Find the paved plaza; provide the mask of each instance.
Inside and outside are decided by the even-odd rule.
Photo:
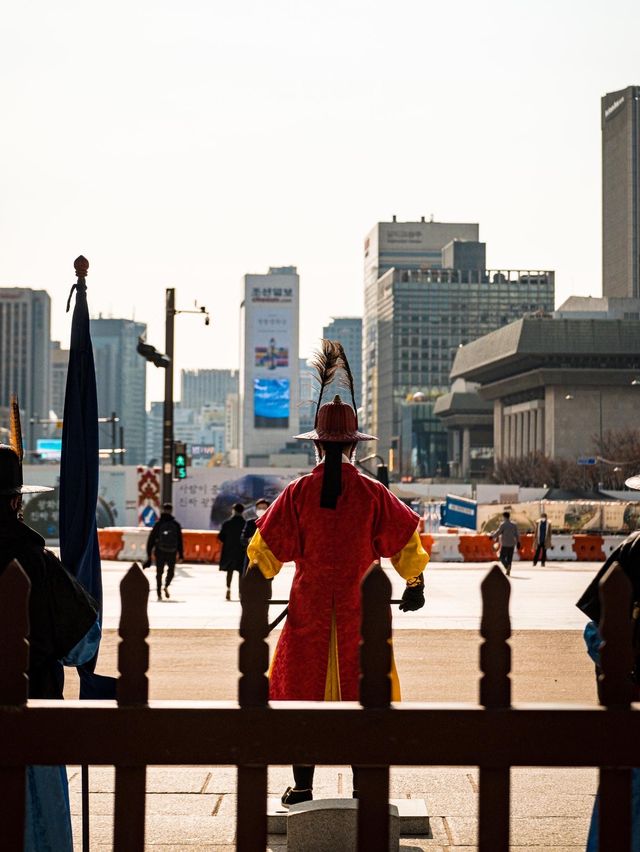
[[[147,571],[152,589],[150,600],[150,699],[236,699],[239,602],[224,600],[224,576],[216,566],[178,566],[169,601],[155,602],[155,573]],[[586,619],[575,608],[575,601],[599,565],[592,563],[552,563],[541,569],[525,563],[513,565],[511,598],[514,702],[591,703],[594,699],[593,669],[585,654],[581,634]],[[394,607],[394,649],[403,690],[404,701],[477,701],[480,603],[479,586],[490,565],[439,563],[428,567],[426,608],[416,613],[401,613]],[[234,849],[235,817],[235,767],[149,767],[147,783],[147,848],[162,850],[216,850],[230,852]],[[512,850],[544,850],[550,852],[583,850],[598,776],[595,769],[519,768],[512,770]],[[455,767],[401,768],[392,768],[392,798],[425,798],[431,821],[430,836],[401,838],[401,849],[470,852],[475,849],[477,801],[477,769]],[[90,772],[92,849],[108,849],[111,845],[113,802],[113,768],[93,767]],[[104,563],[105,631],[98,670],[106,675],[115,673],[119,608],[118,584],[128,565]],[[350,797],[351,774],[348,767],[318,767],[315,797]],[[77,767],[69,767],[76,848],[80,849],[80,775]],[[289,767],[270,767],[269,796],[278,796],[291,781]],[[287,565],[275,582],[274,597],[286,599],[293,571]],[[270,835],[268,849],[285,851],[286,836]],[[402,581],[396,582],[391,569],[395,597],[401,595]],[[68,694],[73,697],[74,683],[69,682]],[[277,634],[269,640],[273,648]]]

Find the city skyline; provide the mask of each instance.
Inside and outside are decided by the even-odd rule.
[[[246,0],[225,9],[192,0],[178,9],[144,0],[132,8],[118,2],[103,10],[68,0],[61,7],[43,7],[35,17],[27,6],[14,5],[7,13],[0,50],[5,126],[0,151],[6,165],[0,209],[0,285],[45,289],[52,297],[52,337],[68,347],[70,319],[63,311],[73,277],[72,258],[83,252],[89,259],[88,295],[91,314],[135,319],[147,323],[149,341],[161,348],[164,338],[164,288],[176,286],[179,307],[205,304],[213,316],[209,329],[192,316],[176,321],[177,368],[234,368],[238,362],[239,305],[243,276],[272,266],[296,265],[301,277],[300,352],[309,353],[331,315],[362,315],[362,243],[374,222],[392,219],[480,222],[480,239],[491,247],[486,265],[555,269],[558,304],[571,295],[601,295],[601,96],[638,83],[635,40],[640,10],[635,2],[583,3],[578,16],[570,2],[536,4],[524,18],[507,0],[433,8],[414,0],[401,0],[390,15],[387,5],[349,0],[322,6]],[[149,370],[150,399],[161,396],[160,372]],[[615,39],[604,37],[615,20],[625,20]]]

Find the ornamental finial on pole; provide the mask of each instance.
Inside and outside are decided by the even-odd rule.
[[[84,278],[87,276],[89,267],[89,261],[83,256],[81,255],[75,259],[74,263],[74,267],[76,274],[77,278]]]

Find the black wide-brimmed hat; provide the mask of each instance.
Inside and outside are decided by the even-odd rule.
[[[44,486],[29,486],[23,484],[23,479],[22,466],[17,453],[8,445],[0,444],[0,496],[12,496],[22,494],[47,492],[54,489]]]

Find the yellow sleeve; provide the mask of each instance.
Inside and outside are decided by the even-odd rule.
[[[266,579],[270,579],[277,575],[283,564],[278,561],[271,551],[262,537],[259,530],[256,530],[247,548],[247,553],[249,568],[257,564],[261,572]]]
[[[408,586],[416,585],[420,585],[422,581],[421,575],[429,561],[429,556],[423,547],[419,533],[417,529],[400,552],[391,558],[392,564],[401,577],[406,580]]]

